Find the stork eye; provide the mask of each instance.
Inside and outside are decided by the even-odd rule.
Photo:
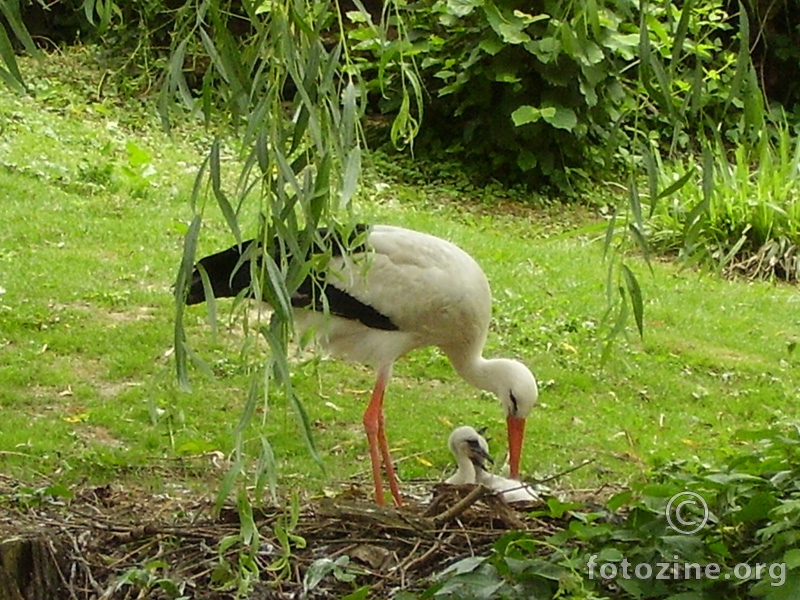
[[[514,394],[513,391],[509,391],[509,397],[511,402],[513,406],[513,413],[516,414],[518,410],[518,403],[517,399]]]

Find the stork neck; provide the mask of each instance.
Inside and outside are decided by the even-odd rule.
[[[457,473],[459,478],[458,482],[463,484],[476,483],[477,473],[474,465],[467,455],[459,455],[457,458]]]
[[[449,354],[450,359],[456,372],[469,383],[479,389],[491,392],[497,394],[497,382],[494,372],[496,359],[484,359],[479,352],[467,354]]]

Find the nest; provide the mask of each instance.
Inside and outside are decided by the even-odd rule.
[[[230,599],[246,588],[248,598],[339,598],[362,586],[369,586],[371,594],[386,597],[399,590],[419,591],[429,585],[432,576],[463,557],[488,554],[495,541],[510,530],[527,530],[538,536],[548,536],[557,529],[557,523],[532,518],[529,511],[509,508],[484,487],[436,485],[426,501],[410,501],[401,508],[380,507],[361,494],[350,492],[334,498],[315,499],[289,508],[254,510],[250,519],[249,513],[226,505],[218,513],[211,502],[181,492],[157,495],[115,486],[86,488],[67,501],[43,494],[31,494],[14,484],[2,494],[7,498],[0,511],[0,596],[14,600],[30,600],[44,598],[95,599],[171,598]]]

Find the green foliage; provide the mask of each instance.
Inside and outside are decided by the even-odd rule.
[[[25,83],[18,66],[11,38],[9,34],[9,28],[17,39],[32,56],[38,57],[39,53],[21,17],[20,0],[0,0],[0,15],[4,19],[0,23],[0,58],[4,66],[0,66],[0,78],[6,86],[22,92],[25,88]]]
[[[187,600],[192,597],[186,593],[187,582],[170,577],[168,565],[165,560],[153,560],[146,563],[140,568],[134,568],[127,571],[120,576],[112,589],[106,590],[108,594],[116,593],[121,591],[126,594],[137,593],[139,597],[161,597],[173,600]]]
[[[360,14],[349,34],[357,50],[374,54],[375,73],[379,73],[385,111],[399,105],[393,94],[400,89],[380,64],[382,57],[400,51],[417,66],[431,95],[420,139],[420,146],[465,156],[505,181],[545,181],[566,192],[590,178],[606,177],[609,170],[627,159],[632,143],[642,135],[668,151],[692,149],[692,137],[721,122],[733,138],[757,123],[739,123],[739,114],[757,116],[757,111],[748,109],[761,98],[749,67],[746,43],[736,54],[737,24],[718,1],[676,4],[613,2],[566,3],[553,0],[523,6],[511,0],[439,0],[432,6],[412,4],[401,7],[410,37],[387,41],[373,36],[379,30]]]
[[[245,343],[246,351],[256,353],[267,367],[254,375],[237,433],[236,459],[218,500],[232,492],[232,483],[245,469],[245,431],[260,403],[266,406],[270,395],[280,390],[295,410],[304,438],[313,456],[317,456],[307,412],[294,390],[287,358],[287,345],[292,329],[291,295],[312,269],[325,267],[303,260],[323,225],[352,228],[337,222],[352,222],[351,201],[356,191],[361,168],[360,121],[363,110],[355,71],[342,68],[347,64],[341,44],[328,45],[325,34],[339,19],[327,2],[242,4],[251,32],[245,37],[235,37],[230,30],[233,14],[228,1],[201,2],[198,11],[183,11],[177,23],[167,75],[159,103],[163,121],[168,124],[177,98],[189,111],[201,111],[209,125],[228,118],[241,133],[241,146],[234,150],[243,158],[235,179],[227,174],[222,138],[214,140],[196,178],[190,205],[194,215],[185,239],[184,253],[176,285],[176,360],[179,381],[187,390],[189,364],[208,370],[187,344],[183,301],[208,203],[213,203],[223,217],[233,238],[241,243],[245,232],[262,240],[264,257],[255,293],[273,306],[272,316],[260,315],[253,327],[262,339]],[[208,59],[198,96],[191,91],[183,65],[188,53],[202,48]],[[266,468],[273,463],[270,445],[262,438],[259,463]],[[215,302],[210,301],[208,310],[212,328],[216,328]],[[257,486],[263,487],[265,470],[256,474]],[[237,309],[245,312],[246,304],[241,302]]]
[[[218,562],[211,576],[212,583],[218,590],[236,590],[236,597],[247,597],[255,582],[259,581],[261,570],[263,566],[259,556],[260,548],[260,538],[253,514],[253,507],[247,494],[244,490],[240,490],[237,497],[237,509],[240,525],[239,533],[224,537],[218,544]]]
[[[800,427],[784,424],[766,430],[740,432],[737,437],[741,446],[716,467],[695,461],[664,464],[652,473],[650,481],[613,495],[601,506],[565,505],[553,497],[538,517],[561,520],[561,530],[542,540],[522,532],[509,533],[496,543],[491,556],[467,558],[445,569],[421,598],[506,598],[511,600],[535,597],[589,599],[626,597],[645,598],[794,598],[800,588],[800,554],[797,549],[800,532]],[[692,534],[680,534],[671,526],[670,499],[688,491],[698,494],[707,504],[708,522]],[[720,565],[717,573],[707,565]]]
[[[695,185],[688,185],[666,202],[650,202],[654,218],[650,221],[651,243],[658,251],[705,263],[723,272],[794,281],[800,279],[800,179],[797,174],[800,157],[800,140],[787,125],[777,126],[774,136],[763,135],[753,151],[742,145],[729,152],[719,141],[700,167],[692,157],[670,163],[661,170],[661,179],[665,183],[689,176],[695,180]],[[713,178],[712,189],[696,180],[700,178]]]
[[[284,514],[273,527],[274,534],[280,545],[279,556],[266,568],[273,572],[278,579],[291,577],[293,565],[292,560],[293,548],[305,548],[307,540],[294,532],[298,524],[300,516],[300,503],[299,496],[295,491],[292,495],[288,508],[288,514]]]

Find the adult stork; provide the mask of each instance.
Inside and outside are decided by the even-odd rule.
[[[381,464],[384,468],[395,504],[402,503],[384,428],[383,401],[394,361],[414,349],[431,345],[439,347],[448,357],[456,372],[473,386],[496,394],[506,414],[510,471],[513,478],[518,475],[526,419],[538,398],[537,382],[528,368],[518,361],[504,358],[484,359],[482,353],[491,317],[491,292],[485,275],[472,257],[452,243],[431,235],[395,226],[378,225],[360,226],[346,242],[331,231],[321,230],[310,252],[326,251],[330,258],[324,272],[308,275],[291,299],[299,330],[313,329],[319,342],[334,356],[373,366],[377,372],[376,383],[362,421],[368,438],[376,502],[384,504]],[[252,277],[262,273],[258,243],[252,240],[199,260],[194,270],[185,303],[190,305],[205,302],[207,290],[217,297],[232,297],[251,289]]]

